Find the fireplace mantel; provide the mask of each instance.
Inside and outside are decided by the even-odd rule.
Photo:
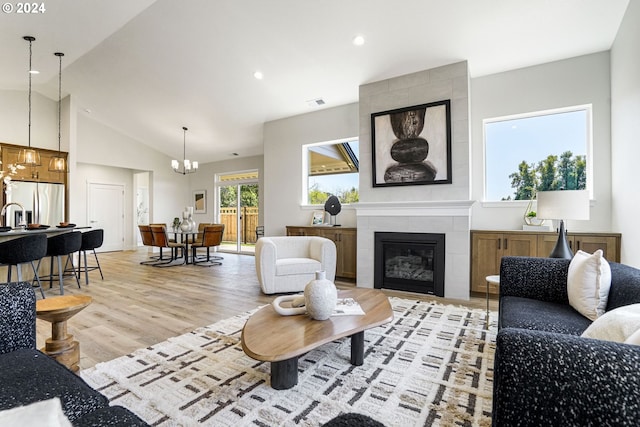
[[[394,216],[469,216],[471,207],[475,201],[473,200],[447,200],[443,201],[427,201],[413,202],[409,201],[395,202],[361,202],[355,205],[356,213],[357,217]]]

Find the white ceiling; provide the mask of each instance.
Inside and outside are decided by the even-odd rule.
[[[26,35],[35,36],[33,64],[41,73],[33,77],[33,89],[57,100],[57,51],[63,52],[63,94],[71,93],[89,116],[175,158],[182,158],[182,126],[187,126],[187,158],[203,163],[231,158],[234,152],[242,156],[262,154],[262,125],[266,121],[314,111],[305,101],[324,98],[326,108],[358,101],[358,85],[465,60],[473,77],[610,49],[629,0],[188,0],[58,0],[45,2],[45,13],[24,15],[2,13],[0,29],[0,89],[27,90],[28,43],[21,38]],[[358,48],[350,42],[360,33],[367,42]],[[256,69],[265,73],[261,82],[252,77]]]

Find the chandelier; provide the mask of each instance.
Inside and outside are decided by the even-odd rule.
[[[190,160],[186,159],[186,131],[189,130],[185,127],[182,127],[183,131],[183,169],[181,170],[179,169],[180,165],[179,161],[174,159],[171,162],[172,169],[177,173],[183,174],[183,175],[196,172],[198,168],[198,162],[196,161],[191,162]]]
[[[21,165],[30,166],[39,166],[41,162],[40,154],[36,150],[31,148],[31,121],[32,99],[32,74],[36,73],[32,68],[32,42],[35,41],[35,37],[29,36],[24,36],[23,39],[29,42],[29,77],[28,100],[28,148],[24,148],[19,151],[17,163]]]
[[[61,86],[62,64],[62,57],[65,53],[57,52],[53,54],[59,58],[59,88],[58,111],[58,151],[57,155],[51,157],[48,169],[53,172],[63,173],[67,172],[66,164],[64,156],[62,156],[61,151]]]

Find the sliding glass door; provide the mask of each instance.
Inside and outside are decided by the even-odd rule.
[[[224,177],[220,177],[218,187],[219,210],[218,214],[219,222],[225,225],[223,243],[220,247],[221,251],[241,253],[255,253],[256,229],[258,225],[259,211],[258,201],[259,187],[257,180],[241,180],[244,182],[225,182]]]

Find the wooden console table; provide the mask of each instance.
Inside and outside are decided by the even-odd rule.
[[[351,279],[355,280],[357,275],[357,232],[356,228],[346,227],[318,226],[286,226],[287,236],[318,236],[327,238],[333,241],[336,246],[336,277]]]

